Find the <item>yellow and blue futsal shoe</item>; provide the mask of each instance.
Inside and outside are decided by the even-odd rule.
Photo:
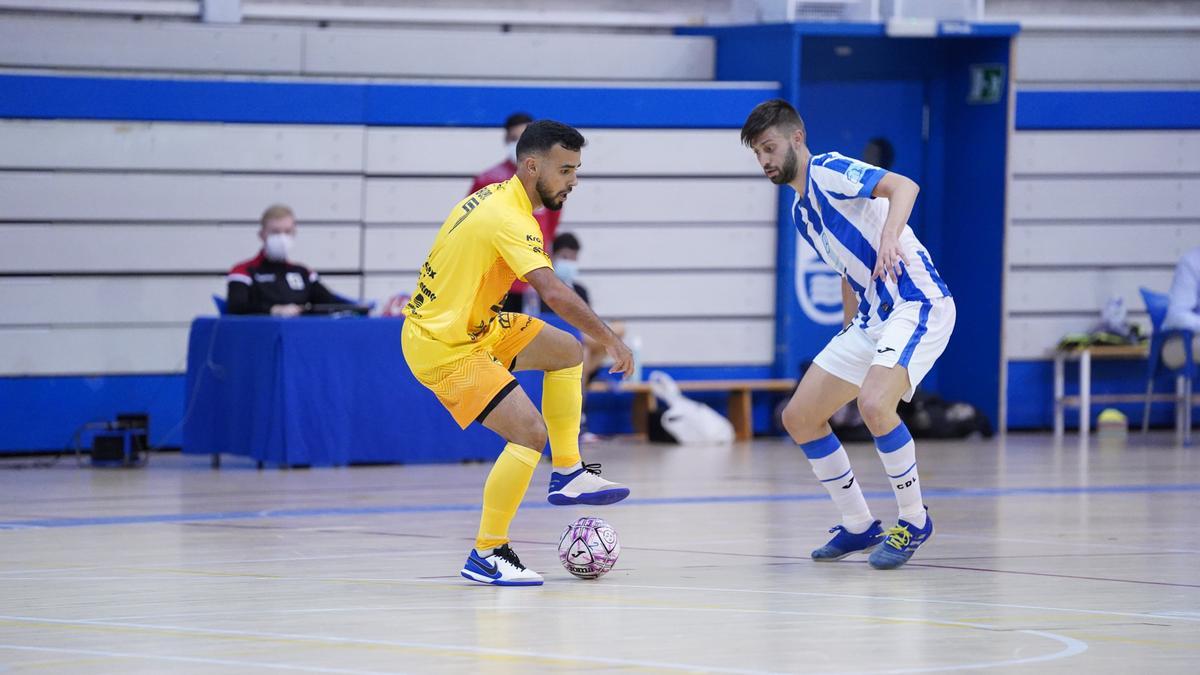
[[[898,520],[897,527],[889,528],[885,533],[884,540],[869,557],[868,562],[873,568],[882,570],[898,568],[907,562],[921,545],[927,542],[933,534],[933,526],[932,519],[926,514],[926,523],[924,527],[920,528],[902,519]]]

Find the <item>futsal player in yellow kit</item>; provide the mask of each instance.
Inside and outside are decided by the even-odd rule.
[[[612,373],[627,373],[632,366],[632,352],[574,291],[556,278],[533,211],[541,206],[557,211],[577,183],[584,137],[572,127],[549,120],[531,122],[517,143],[518,173],[509,180],[484,187],[457,204],[440,229],[420,274],[412,299],[406,306],[402,343],[405,359],[417,379],[434,393],[463,429],[476,420],[508,441],[485,482],[482,515],[475,545],[460,574],[469,580],[496,585],[541,585],[543,577],[523,566],[509,544],[508,528],[523,498],[546,442],[550,442],[553,468],[547,500],[554,504],[610,504],[628,497],[629,488],[599,477],[599,464],[582,464],[578,443],[582,403],[582,346],[574,337],[531,316],[499,311],[513,280],[526,280],[558,315],[598,341],[613,359]],[[513,370],[545,370],[541,415],[515,380]]]

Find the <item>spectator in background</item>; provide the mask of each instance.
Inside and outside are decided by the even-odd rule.
[[[529,114],[522,112],[515,112],[507,118],[504,125],[506,154],[503,161],[476,176],[468,194],[472,194],[485,186],[507,180],[516,174],[516,145],[525,129],[533,119]],[[503,310],[508,312],[537,314],[537,307],[526,308],[524,298],[530,288],[527,283],[516,281],[504,301]],[[559,224],[560,212],[540,207],[533,212],[533,216],[540,226],[544,242],[548,243],[553,241]]]
[[[563,283],[574,290],[590,306],[590,298],[587,288],[578,282],[579,266],[578,261],[581,248],[579,240],[573,233],[565,232],[554,238],[552,248],[554,272]],[[603,347],[589,336],[584,335],[582,339],[584,348],[583,374],[585,384],[591,380],[599,370],[606,358],[606,353]],[[623,322],[610,322],[610,329],[624,340],[625,328]]]
[[[268,314],[281,317],[297,316],[303,312],[306,305],[338,303],[342,301],[321,283],[316,272],[305,266],[288,260],[288,255],[293,244],[297,228],[293,211],[286,205],[272,205],[262,215],[258,236],[264,245],[257,256],[234,266],[228,275],[227,296],[227,312],[231,314]]]
[[[1163,325],[1163,329],[1182,329],[1196,332],[1200,337],[1200,246],[1185,253],[1177,265],[1171,287],[1168,311]]]

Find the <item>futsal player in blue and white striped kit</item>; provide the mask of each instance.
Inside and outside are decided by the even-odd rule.
[[[933,523],[922,501],[914,441],[896,412],[900,399],[910,400],[915,388],[947,346],[955,321],[955,304],[928,252],[907,225],[919,188],[911,179],[832,152],[814,156],[808,150],[805,125],[793,107],[782,99],[763,102],[752,111],[741,131],[742,142],[752,149],[766,176],[776,185],[790,185],[796,192],[792,213],[797,231],[841,277],[847,324],[816,357],[782,415],[785,428],[806,454],[816,475],[842,513],[842,522],[831,529],[834,538],[811,554],[816,561],[837,561],[857,552],[870,553],[869,565],[880,570],[901,567],[933,533]],[[846,453],[828,423],[830,416],[854,399],[874,441],[900,508],[897,526],[884,530],[870,512]]]

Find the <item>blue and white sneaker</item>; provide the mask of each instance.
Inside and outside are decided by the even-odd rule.
[[[581,467],[568,473],[552,472],[548,492],[548,501],[555,505],[572,505],[576,504],[597,505],[605,505],[618,502],[626,498],[630,492],[629,488],[617,483],[600,478],[600,463],[576,465]]]
[[[857,552],[870,553],[883,539],[884,533],[879,520],[875,520],[866,531],[859,533],[851,533],[839,524],[828,531],[836,534],[829,542],[811,553],[812,559],[818,562],[829,562],[841,560]]]
[[[524,566],[507,543],[495,549],[489,556],[482,556],[473,548],[461,572],[462,577],[480,583],[503,586],[535,586],[543,584],[543,579],[540,575]]]
[[[885,532],[885,539],[869,557],[868,562],[873,568],[882,570],[898,568],[907,562],[921,545],[927,542],[934,532],[932,520],[926,513],[926,525],[922,528],[918,528],[907,521],[900,519],[897,526],[889,529]]]

